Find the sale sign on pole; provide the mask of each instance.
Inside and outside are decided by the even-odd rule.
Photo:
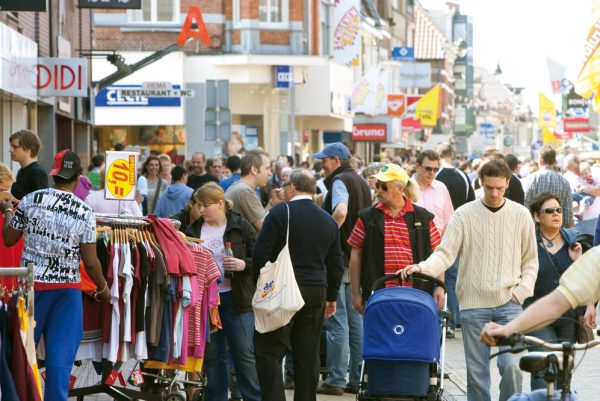
[[[128,200],[134,200],[136,193],[135,189],[137,180],[137,166],[139,153],[135,152],[128,152],[106,151],[106,158],[105,193],[105,199]]]

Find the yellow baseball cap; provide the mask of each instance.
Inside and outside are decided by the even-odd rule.
[[[374,178],[382,182],[399,181],[405,184],[408,182],[409,178],[408,174],[403,168],[398,165],[394,164],[385,164],[380,170],[377,174],[371,176],[370,178]]]

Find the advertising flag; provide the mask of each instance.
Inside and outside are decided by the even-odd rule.
[[[418,102],[416,106],[416,118],[420,120],[423,126],[435,126],[440,115],[441,101],[440,103],[441,89],[439,85],[436,85],[423,96]]]
[[[343,65],[350,66],[358,65],[361,42],[360,34],[361,26],[360,0],[338,0],[332,3],[335,5],[334,11],[333,32],[333,57],[335,61]]]
[[[565,90],[564,85],[561,85],[566,78],[566,70],[565,66],[556,61],[550,57],[546,57],[549,75],[551,81],[552,91],[553,94],[561,94]]]
[[[576,92],[585,98],[589,99],[593,91],[600,86],[600,51],[599,47],[600,43],[600,17],[590,28],[584,47],[584,57],[583,64],[578,76],[576,84]]]
[[[556,110],[553,102],[540,92],[539,95],[539,102],[538,123],[539,128],[556,128]]]
[[[388,94],[389,69],[385,68],[381,68],[377,65],[370,68],[360,80],[355,84],[352,95],[352,110],[357,113],[361,113],[369,115],[385,115],[388,110],[387,96]]]

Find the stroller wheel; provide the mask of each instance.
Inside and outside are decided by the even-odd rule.
[[[177,393],[169,393],[165,401],[186,401],[185,397]]]
[[[192,401],[203,401],[205,400],[205,396],[204,391],[203,389],[198,389],[194,394],[192,398]]]

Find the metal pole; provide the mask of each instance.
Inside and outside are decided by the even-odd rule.
[[[295,149],[295,139],[296,141],[295,134],[295,90],[294,75],[292,72],[292,81],[290,84],[290,89],[289,93],[290,97],[290,104],[289,102],[290,107],[289,138],[291,145],[290,150],[291,148],[291,155],[296,163],[297,162],[296,158]]]

